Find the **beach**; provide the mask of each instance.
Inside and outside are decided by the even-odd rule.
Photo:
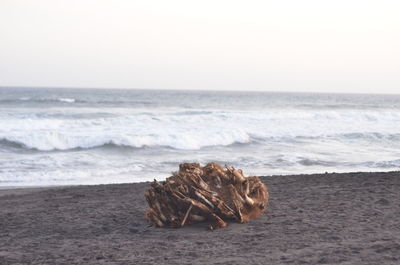
[[[151,182],[123,184],[14,189],[0,189],[0,264],[398,264],[400,257],[400,224],[398,220],[400,209],[400,172],[381,173],[335,173],[262,177],[270,191],[270,204],[266,214],[245,224],[231,223],[228,227],[209,232],[204,224],[176,229],[150,227],[143,215],[147,206],[143,195]]]
[[[27,1],[0,1],[0,167],[0,265],[93,265],[208,264],[245,265],[316,264],[371,265],[400,264],[400,9],[400,1],[196,1]]]

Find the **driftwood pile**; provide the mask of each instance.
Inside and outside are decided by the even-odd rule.
[[[209,229],[221,228],[227,226],[227,221],[236,221],[242,223],[259,216],[267,209],[269,195],[266,185],[262,183],[259,177],[254,176],[248,177],[244,177],[242,170],[238,170],[228,166],[222,167],[216,163],[210,163],[203,167],[196,163],[184,163],[179,166],[179,171],[174,173],[162,183],[155,181],[151,184],[151,187],[145,194],[149,207],[146,212],[146,218],[157,227],[179,227],[205,221],[209,223]]]

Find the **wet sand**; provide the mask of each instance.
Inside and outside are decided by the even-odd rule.
[[[400,264],[400,172],[383,173],[362,173],[328,174],[263,177],[270,189],[270,203],[268,211],[265,215],[246,224],[231,224],[226,228],[209,232],[204,224],[178,229],[160,229],[149,227],[143,216],[146,205],[143,194],[150,183],[129,184],[0,190],[0,264]]]

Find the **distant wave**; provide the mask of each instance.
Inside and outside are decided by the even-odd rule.
[[[24,97],[20,97],[22,98],[14,99],[6,99],[0,100],[0,103],[16,103],[27,102],[46,103],[57,103],[55,102],[68,103],[83,102],[85,101],[75,99],[75,98],[60,97],[54,98],[38,98]]]
[[[378,109],[383,109],[382,105],[376,104],[366,104],[362,105],[354,103],[352,104],[348,104],[340,103],[342,104],[336,103],[338,104],[302,104],[294,105],[297,107],[303,109],[307,109],[314,110],[318,109],[325,110],[360,110],[369,109],[373,110]],[[398,110],[398,106],[394,105],[388,105],[384,107],[388,108],[386,109],[397,108]]]
[[[61,102],[74,103],[76,100],[73,98],[58,98],[57,100]]]
[[[129,105],[148,106],[154,104],[153,102],[141,100],[128,100],[130,99],[124,100],[92,100],[78,99],[70,97],[19,97],[21,98],[7,99],[0,99],[0,103],[7,104],[13,104],[30,103],[28,102],[35,103],[83,103],[109,105],[124,105],[128,104]]]
[[[74,98],[69,98],[60,97],[56,98],[31,98],[24,101],[42,102],[55,102],[70,103],[74,103],[78,101]]]

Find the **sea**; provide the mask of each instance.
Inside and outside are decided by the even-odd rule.
[[[400,95],[248,92],[216,91],[182,91],[164,90],[29,88],[1,87],[0,92],[0,187],[123,183],[162,180],[178,169],[179,164],[185,162],[197,162],[204,164],[213,161],[243,169],[246,175],[273,175],[360,171],[385,171],[398,170],[400,166]]]

